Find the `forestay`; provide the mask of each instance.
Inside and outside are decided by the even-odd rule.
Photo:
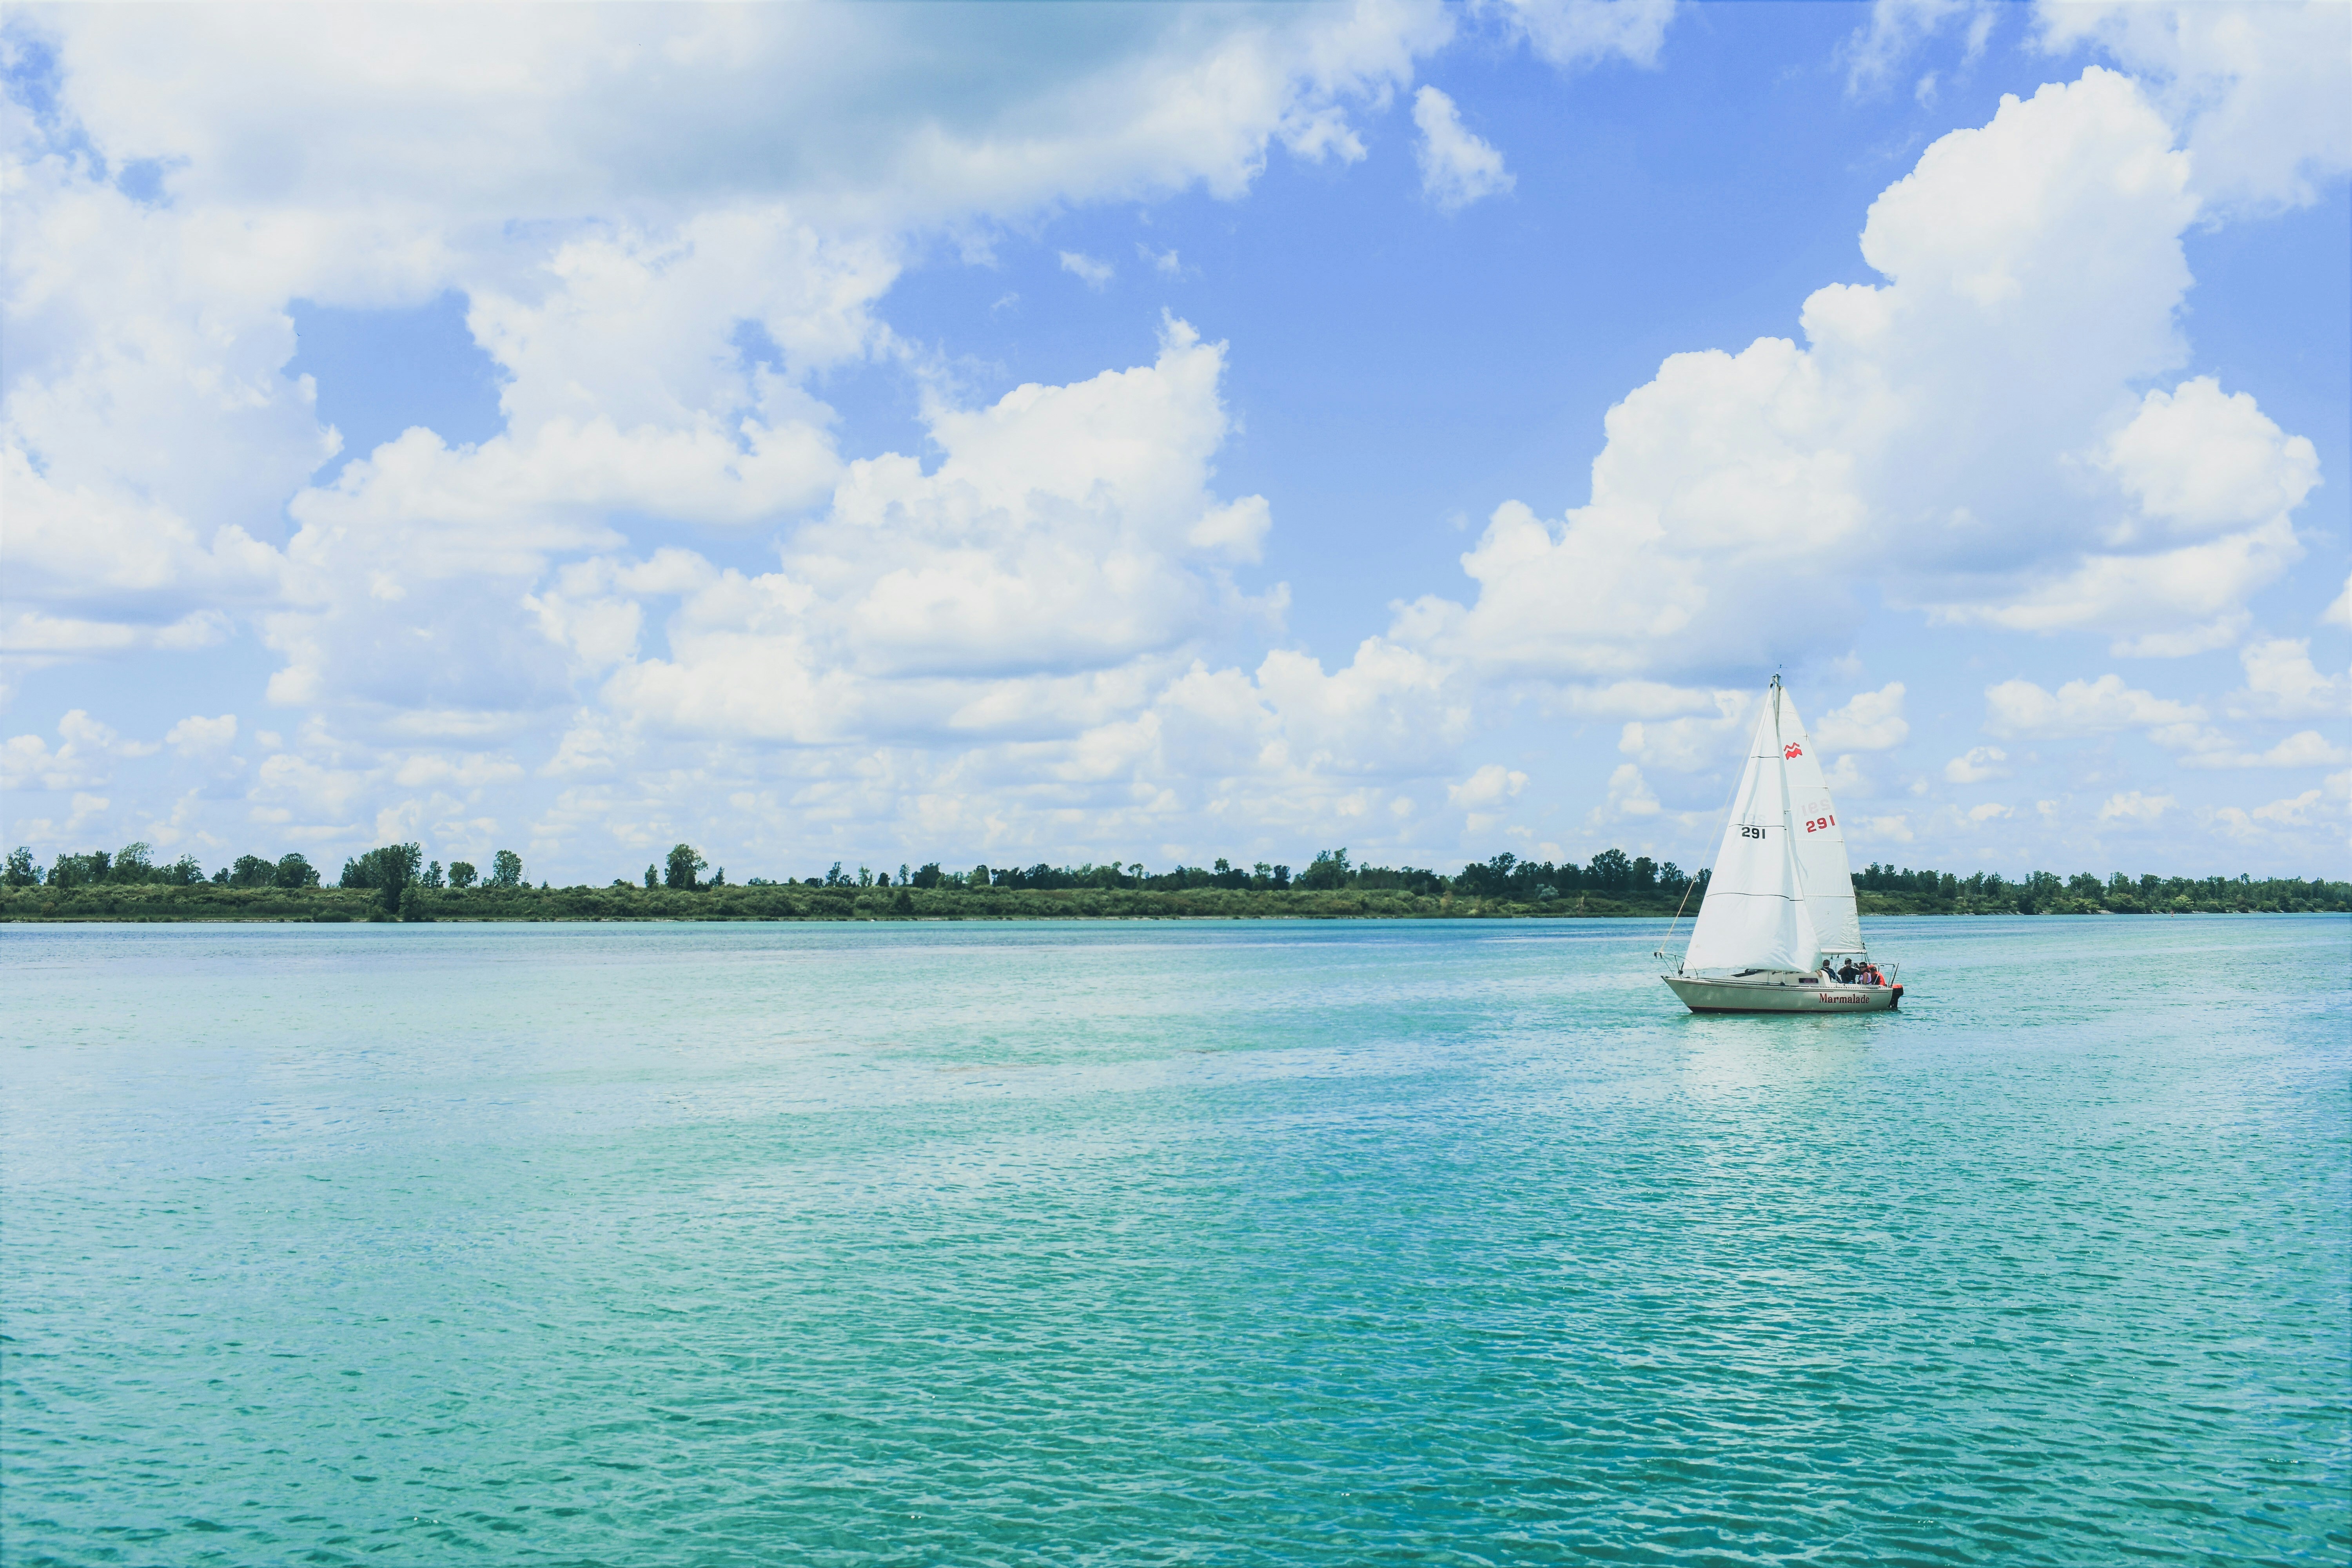
[[[1790,793],[1792,833],[1808,909],[1824,954],[1858,954],[1864,952],[1849,858],[1837,815],[1819,761],[1791,700],[1781,690],[1779,733]]]
[[[1684,962],[1685,970],[1771,970],[1811,973],[1819,969],[1823,945],[1811,914],[1792,830],[1788,747],[1782,737],[1782,695],[1776,680],[1754,735],[1741,782]]]

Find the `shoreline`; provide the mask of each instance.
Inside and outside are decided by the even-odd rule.
[[[1068,920],[1673,920],[1678,899],[1583,894],[1540,901],[1352,890],[927,889],[743,886],[685,891],[623,888],[416,890],[412,923],[816,922],[952,922]],[[261,889],[130,885],[68,889],[14,889],[0,892],[0,923],[400,923],[374,890],[356,889]],[[2299,900],[2300,907],[2217,898],[2189,900],[2189,908],[2112,909],[2076,900],[1956,900],[1859,890],[1856,903],[1864,917],[2345,913],[2342,904]]]

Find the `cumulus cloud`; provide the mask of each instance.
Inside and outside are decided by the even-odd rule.
[[[1429,802],[1496,812],[1525,775],[1456,762],[1482,690],[1529,675],[1547,711],[1625,721],[1609,820],[1662,814],[1642,770],[1697,771],[1734,752],[1753,698],[1714,690],[1729,669],[1825,636],[1885,539],[1905,541],[1904,594],[1932,615],[2007,629],[2099,631],[2136,652],[2185,651],[2243,635],[2246,599],[2300,552],[2291,521],[2318,476],[2310,446],[2217,381],[2177,381],[2181,228],[2230,197],[2165,130],[2221,113],[2167,66],[2154,100],[2098,72],[1942,141],[1871,210],[1862,249],[1883,282],[1815,294],[1801,339],[1673,359],[1612,414],[1589,504],[1549,521],[1508,502],[1466,559],[1475,602],[1423,599],[1333,668],[1300,651],[1230,653],[1279,637],[1286,590],[1241,590],[1276,521],[1265,498],[1220,489],[1224,353],[1171,322],[1154,362],[977,399],[949,393],[880,313],[901,269],[940,240],[983,257],[994,235],[1070,204],[1246,191],[1272,155],[1342,162],[1466,14],[1409,0],[1333,6],[1118,10],[1091,20],[821,8],[594,10],[568,30],[499,10],[396,13],[399,47],[355,57],[339,14],[26,12],[56,68],[5,126],[10,221],[0,233],[10,376],[0,415],[9,552],[0,651],[18,664],[212,646],[253,626],[279,662],[268,695],[299,712],[263,735],[248,809],[292,842],[423,831],[477,845],[528,831],[536,855],[593,835],[658,847],[726,799],[754,843],[778,821],[1069,851],[1170,839],[1178,823],[1318,833],[1361,821],[1401,832]],[[420,426],[315,477],[344,444],[298,376],[289,305],[410,306],[455,289],[499,382],[499,427],[478,441]],[[1483,13],[1562,68],[1659,59],[1669,0],[1509,0]],[[919,456],[845,452],[824,388],[871,364],[913,367],[932,445]],[[1455,207],[1512,187],[1501,156],[1432,88],[1411,103],[1431,199]],[[140,748],[79,715],[75,731],[7,742],[22,788],[94,790]],[[2334,679],[2257,641],[2232,717],[2330,716]],[[1824,717],[1824,745],[1885,750],[1906,731],[1897,683]],[[230,714],[173,726],[174,752],[217,758],[241,735]],[[530,766],[562,787],[521,817],[486,804]],[[2179,748],[2194,758],[2306,753],[2215,739],[2200,729]],[[132,200],[111,174],[142,158],[161,168],[159,199]],[[1176,251],[1138,247],[1138,274],[1183,275]]]
[[[292,668],[279,697],[307,701],[331,645],[395,646],[397,614],[349,636],[319,625],[420,585],[478,576],[466,554],[505,562],[600,545],[595,528],[614,512],[724,525],[766,524],[824,500],[840,474],[826,408],[804,390],[812,374],[890,346],[870,314],[910,230],[1012,218],[1065,201],[1246,189],[1276,143],[1307,159],[1362,156],[1349,115],[1385,105],[1454,21],[1420,0],[1262,14],[1161,9],[1026,19],[785,7],[739,13],[600,10],[557,28],[532,13],[387,13],[383,47],[353,53],[344,15],[160,15],[152,27],[72,10],[18,18],[40,106],[9,120],[10,222],[0,235],[11,374],[0,428],[11,514],[9,598],[47,616],[16,640],[46,658],[147,647],[196,609],[288,611],[272,635]],[[289,300],[362,307],[415,304],[454,289],[468,298],[468,328],[501,371],[504,431],[473,448],[417,430],[293,503],[307,538],[290,561],[278,548],[286,501],[338,447],[308,380],[281,374],[295,348]],[[511,619],[522,588],[453,594],[426,639],[463,644],[485,613]],[[163,200],[132,200],[110,172],[145,159],[163,170]],[[435,594],[420,592],[404,614],[430,621]]]
[[[1098,292],[1104,289],[1115,276],[1116,268],[1112,264],[1078,252],[1060,251],[1059,259],[1062,269],[1075,275],[1088,288]]]
[[[756,575],[711,569],[681,551],[669,584],[679,601],[667,626],[669,658],[622,658],[604,690],[616,714],[670,731],[816,744],[855,737],[1066,733],[1097,717],[1139,708],[1155,667],[1223,617],[1260,611],[1232,590],[1220,563],[1254,557],[1271,516],[1261,498],[1223,501],[1207,489],[1212,458],[1230,426],[1219,392],[1224,350],[1171,321],[1156,363],[1066,386],[1023,385],[984,409],[935,411],[930,429],[945,458],[928,474],[914,458],[891,456],[850,464],[826,515],[793,536],[778,571]],[[626,574],[585,573],[542,600],[542,624],[625,648]]]
[[[2190,652],[2236,635],[2247,599],[2302,552],[2286,514],[2309,488],[2309,451],[2239,395],[2191,380],[2130,412],[2134,386],[2180,361],[2175,317],[2189,281],[2180,237],[2199,211],[2169,126],[2127,79],[2094,68],[2078,81],[2004,101],[1990,124],[1942,137],[1870,209],[1862,250],[1885,283],[1825,287],[1804,304],[1805,345],[1767,337],[1740,353],[1679,353],[1609,413],[1588,503],[1549,521],[1517,500],[1499,506],[1463,564],[1478,589],[1468,607],[1432,595],[1404,607],[1391,634],[1488,669],[1559,680],[1662,677],[1679,670],[1756,665],[1821,648],[1850,621],[1864,583],[1945,621],[2031,631],[2099,630],[2137,652]],[[1875,569],[1894,539],[1902,541],[1899,575]]]
[[[164,16],[147,27],[106,16],[43,17],[60,60],[59,106],[111,159],[184,159],[166,178],[174,199],[205,204],[287,199],[333,211],[362,189],[380,204],[501,223],[653,205],[713,206],[751,187],[786,196],[833,226],[911,225],[1024,211],[1055,201],[1142,197],[1199,184],[1225,196],[1245,188],[1276,142],[1305,157],[1361,155],[1348,117],[1409,80],[1414,58],[1444,45],[1454,20],[1436,4],[1373,0],[1273,13],[1125,9],[1078,21],[1050,10],[1028,15],[782,7],[731,11],[596,10],[559,29],[529,12],[446,12],[400,16],[396,47],[352,51],[348,20],[333,13]],[[302,129],[304,158],[281,156],[289,127]]]
[[[1844,47],[1850,92],[1864,93],[1883,89],[1926,40],[1957,21],[1965,33],[1965,59],[1971,63],[1981,55],[2000,10],[1990,0],[1874,0],[1867,23]],[[1933,85],[1926,85],[1922,96],[1932,95]],[[1931,84],[1934,72],[1925,81]]]
[[[1662,811],[1661,804],[1636,764],[1630,763],[1619,765],[1610,775],[1605,803],[1593,810],[1588,826],[1596,829],[1633,819],[1655,816]]]
[[[1686,773],[1710,768],[1738,753],[1753,725],[1755,697],[1744,691],[1724,690],[1710,694],[1716,712],[1706,717],[1689,716],[1664,721],[1638,721],[1627,723],[1621,732],[1619,750],[1643,764]]]
[[[1986,689],[1987,730],[1997,735],[2076,738],[2129,729],[2200,722],[2205,716],[2200,709],[2153,696],[2149,691],[2126,687],[2121,677],[2111,673],[2093,681],[2065,681],[2053,693],[2024,679],[2011,679]]]
[[[2231,698],[2231,710],[2236,716],[2280,719],[2352,716],[2352,670],[2333,678],[2319,672],[2310,656],[2308,639],[2269,638],[2253,641],[2239,650],[2247,686]]]
[[[1908,844],[1915,841],[1916,835],[1906,814],[1849,817],[1842,824],[1850,840],[1860,843]]]
[[[2147,82],[2194,161],[2198,194],[2220,208],[2260,211],[2311,205],[2326,181],[2352,167],[2352,120],[2341,109],[2352,88],[2352,18],[2339,0],[2242,5],[2210,5],[2193,0],[2036,0],[2030,30],[2042,50],[2054,56],[2101,55]],[[1928,39],[1956,27],[1962,35],[1964,61],[1974,62],[2005,8],[1979,0],[1874,0],[1869,20],[1846,47],[1855,89],[1877,88],[1907,64]],[[1933,72],[1922,83],[1922,98],[1933,93]]]
[[[1906,689],[1902,682],[1892,682],[1876,691],[1858,693],[1843,707],[1830,711],[1812,728],[1812,737],[1821,748],[1830,752],[1888,751],[1901,744],[1908,736],[1909,727],[1902,713]]]
[[[2280,768],[2331,766],[2352,762],[2352,750],[2333,742],[2317,731],[2307,730],[2294,734],[2264,750],[2242,749],[2212,731],[2158,731],[2158,742],[2182,746],[2179,763],[2186,767],[2207,769]]]
[[[2212,812],[2212,826],[2224,834],[2242,842],[2301,844],[2310,842],[2312,828],[2334,827],[2330,837],[2337,847],[2352,844],[2352,835],[2347,835],[2346,826],[2352,818],[2352,769],[2326,775],[2321,786],[2248,809],[2228,805]]]
[[[2153,823],[2179,803],[2171,795],[2149,795],[2136,790],[2112,795],[2098,808],[2097,820],[2102,822]]]
[[[2328,605],[2323,613],[2322,618],[2325,623],[2352,628],[2352,577],[2348,577],[2345,588]]]
[[[21,734],[11,738],[0,751],[0,789],[71,790],[90,788],[104,784],[111,776],[111,761],[149,756],[162,749],[156,743],[130,742],[81,709],[67,711],[57,727],[61,742],[53,749],[39,734]]]
[[[1413,118],[1421,134],[1416,149],[1424,195],[1443,211],[1454,212],[1487,196],[1507,193],[1515,186],[1516,178],[1506,170],[1499,152],[1463,126],[1454,100],[1434,87],[1423,86],[1414,97]]]
[[[1969,784],[2008,776],[2011,772],[2007,752],[1999,747],[1985,746],[1972,748],[1965,753],[1948,762],[1942,772],[1947,782],[1958,784]]]
[[[1454,805],[1466,810],[1476,810],[1498,805],[1519,795],[1528,782],[1528,774],[1521,771],[1506,769],[1502,764],[1490,763],[1481,767],[1461,784],[1448,786],[1448,798]]]
[[[2184,132],[2200,194],[2217,205],[2259,211],[2311,205],[2324,182],[2352,168],[2352,119],[2342,107],[2352,91],[2352,14],[2337,0],[2315,0],[2258,6],[2139,3],[2136,0],[2039,0],[2035,17],[2043,47],[2056,53],[2092,47],[2154,84],[2158,101]]]
[[[183,755],[200,755],[223,751],[235,741],[238,726],[235,714],[224,714],[214,719],[194,714],[177,722],[165,734],[165,743]]]
[[[1512,27],[1538,57],[1566,70],[1590,66],[1614,58],[1643,67],[1654,67],[1675,8],[1675,0],[1500,0],[1500,9]]]

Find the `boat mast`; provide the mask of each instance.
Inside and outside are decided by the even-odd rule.
[[[1804,887],[1804,868],[1801,857],[1797,854],[1791,800],[1788,781],[1786,745],[1780,728],[1782,685],[1780,677],[1776,671],[1770,688],[1776,766],[1779,771],[1784,831],[1783,856],[1795,869],[1798,890],[1801,900]],[[1817,963],[1820,956],[1817,951],[1815,956]]]

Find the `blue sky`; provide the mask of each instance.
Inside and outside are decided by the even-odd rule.
[[[2346,873],[2352,812],[2352,6],[1528,4],[1479,5],[848,7],[113,12],[18,8],[6,26],[5,837],[41,854],[145,839],[166,855],[344,854],[399,837],[447,859],[519,848],[537,879],[606,881],[685,838],[738,879],[857,864],[1357,858],[1446,867],[1497,852],[1582,858],[1608,845],[1703,862],[1763,682],[1783,669],[1823,750],[1859,857],[1955,868]]]

